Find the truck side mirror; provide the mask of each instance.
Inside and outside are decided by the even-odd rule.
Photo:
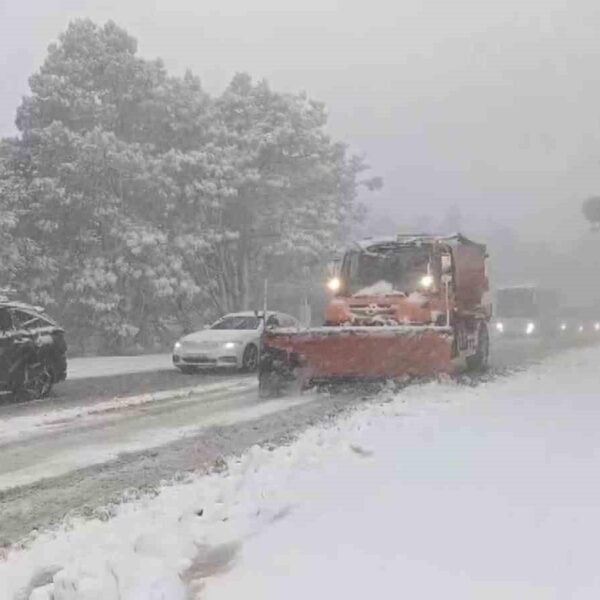
[[[441,254],[441,269],[443,274],[451,274],[452,270],[452,261],[451,256],[447,254],[443,254],[442,256]]]

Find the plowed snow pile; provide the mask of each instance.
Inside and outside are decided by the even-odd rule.
[[[121,505],[108,520],[67,522],[60,531],[40,535],[24,550],[11,550],[0,567],[2,597],[41,600],[137,600],[202,598],[208,600],[258,598],[262,600],[398,598],[423,599],[596,599],[600,597],[600,477],[600,445],[599,348],[565,353],[515,376],[472,387],[444,383],[415,386],[394,397],[383,396],[340,421],[313,427],[288,448],[254,448],[241,458],[230,460],[224,472],[164,489],[158,497]]]

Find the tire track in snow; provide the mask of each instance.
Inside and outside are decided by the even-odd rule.
[[[62,409],[56,409],[49,403],[47,411],[31,415],[9,417],[4,419],[0,423],[0,448],[6,444],[38,435],[44,435],[71,426],[82,427],[86,418],[88,423],[96,423],[102,418],[106,418],[117,413],[123,413],[128,409],[136,409],[145,405],[169,401],[188,401],[192,399],[197,402],[205,394],[211,395],[217,392],[225,393],[248,392],[256,388],[256,377],[246,377],[242,379],[193,386],[176,390],[169,390],[121,397],[117,397],[94,404]]]
[[[125,413],[110,413],[97,420],[84,418],[81,424],[74,422],[67,427],[60,427],[56,430],[2,447],[2,461],[0,465],[0,490],[27,485],[48,477],[56,477],[77,469],[114,460],[121,454],[138,452],[162,446],[181,438],[192,436],[209,427],[230,425],[248,422],[291,407],[309,402],[314,398],[309,394],[292,398],[267,401],[258,401],[254,387],[240,385],[241,390],[233,393],[230,387],[214,391],[212,395],[190,396],[170,402],[157,402],[152,406],[128,407]]]

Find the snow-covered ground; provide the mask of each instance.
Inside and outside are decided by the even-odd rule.
[[[68,379],[72,380],[99,377],[106,377],[129,374],[168,370],[174,369],[171,354],[157,354],[153,355],[92,357],[72,358],[68,360]]]
[[[600,597],[600,571],[597,567],[600,533],[600,399],[597,370],[600,348],[566,352],[515,376],[472,387],[435,383],[409,388],[392,399],[385,394],[344,419],[311,428],[289,447],[253,448],[242,457],[230,459],[224,472],[164,488],[159,496],[107,509],[108,520],[68,520],[59,531],[39,535],[25,549],[8,551],[0,567],[0,597],[39,600],[151,600],[260,598],[264,600],[320,598],[433,598],[588,599]]]
[[[15,417],[0,422],[0,491],[63,475],[88,466],[107,463],[124,454],[160,447],[177,440],[194,435],[211,427],[247,423],[292,407],[311,402],[314,398],[311,394],[259,402],[257,395],[257,383],[255,375],[233,380],[100,402],[94,405],[60,410],[54,410],[29,416]]]
[[[193,396],[199,398],[206,394],[210,394],[214,392],[233,393],[252,390],[256,388],[256,376],[249,376],[228,381],[197,385],[183,388],[115,398],[91,404],[86,404],[70,408],[56,409],[49,401],[43,405],[46,410],[22,416],[9,417],[0,421],[0,445],[33,435],[42,434],[50,430],[62,429],[74,423],[80,424],[85,419],[89,421],[102,418],[116,411],[169,400],[186,399]]]

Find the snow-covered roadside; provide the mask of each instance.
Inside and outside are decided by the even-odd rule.
[[[225,472],[164,489],[158,497],[120,506],[109,521],[70,522],[59,532],[39,536],[25,551],[11,551],[0,565],[0,581],[7,582],[2,597],[25,599],[147,600],[198,597],[214,600],[248,597],[273,598],[339,597],[362,599],[367,593],[390,598],[596,598],[600,592],[600,577],[596,564],[600,533],[600,485],[595,481],[600,465],[600,409],[597,371],[599,348],[568,352],[518,375],[471,388],[451,384],[414,386],[390,401],[370,405],[337,422],[312,428],[289,447],[269,449],[255,447],[241,458],[229,461]]]
[[[49,401],[43,412],[30,415],[11,417],[0,420],[0,444],[11,442],[36,434],[67,427],[75,422],[80,426],[82,418],[98,419],[114,412],[147,404],[192,397],[197,397],[200,401],[204,395],[216,392],[233,393],[252,390],[257,387],[256,376],[248,377],[208,384],[203,384],[177,389],[120,397],[95,403],[91,405],[76,406],[72,408],[55,409]]]
[[[87,435],[79,447],[68,446],[58,451],[48,448],[48,454],[37,461],[17,466],[9,462],[6,469],[0,469],[0,492],[16,487],[29,485],[47,478],[58,477],[82,468],[105,463],[116,459],[122,455],[139,452],[152,448],[159,452],[161,446],[195,435],[212,427],[225,427],[233,425],[246,425],[263,417],[284,411],[291,408],[312,402],[316,398],[311,393],[283,399],[273,399],[258,403],[254,402],[247,405],[227,410],[220,410],[204,415],[201,421],[192,420],[187,425],[172,425],[166,417],[162,426],[159,421],[152,429],[145,428],[126,431],[117,436],[109,435],[102,430],[101,440],[90,444]],[[202,403],[201,397],[192,397],[192,401]],[[26,454],[26,450],[19,449],[18,455]]]
[[[168,370],[175,370],[171,354],[153,354],[155,355],[92,357],[71,358],[68,362],[68,379],[72,380],[121,375]]]

